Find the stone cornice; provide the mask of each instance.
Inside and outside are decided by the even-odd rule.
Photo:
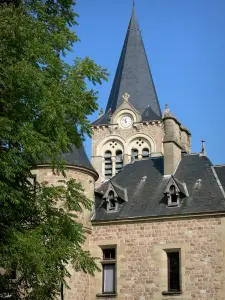
[[[63,166],[67,169],[71,169],[76,170],[89,175],[93,177],[96,181],[99,177],[99,176],[97,172],[88,168],[85,168],[80,166],[68,165],[67,164]],[[37,165],[38,166],[31,168],[33,169],[48,168],[52,169],[52,168],[50,164],[41,164]]]
[[[129,218],[117,220],[108,220],[92,221],[92,225],[95,226],[108,225],[115,224],[119,224],[138,223],[159,222],[168,221],[172,221],[188,219],[199,218],[219,217],[225,217],[225,211],[223,212],[201,213],[195,214],[178,215],[162,216],[152,217],[154,216],[146,217],[139,217]]]
[[[182,149],[181,145],[179,143],[176,139],[172,138],[167,138],[165,139],[164,137],[163,144],[169,143],[173,143],[179,147],[181,149]]]

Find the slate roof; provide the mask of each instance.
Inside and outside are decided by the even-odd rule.
[[[97,172],[96,171],[90,162],[83,146],[82,146],[79,148],[78,148],[74,145],[73,145],[70,152],[62,154],[62,158],[66,161],[68,165],[71,165],[83,167],[91,170],[95,172]]]
[[[63,154],[61,156],[64,161],[65,159],[66,165],[76,166],[80,167],[85,168],[96,173],[96,177],[97,179],[98,175],[96,171],[90,162],[85,151],[84,147],[82,146],[79,148],[78,148],[74,145],[72,145],[71,150],[70,152],[66,153],[61,153]],[[44,164],[49,163],[49,159],[45,159],[47,160],[44,162],[38,163],[40,164]]]
[[[109,120],[105,115],[107,115],[110,109],[112,114],[123,101],[122,95],[129,92],[130,96],[129,102],[137,109],[139,113],[143,115],[143,120],[158,120],[162,118],[161,110],[155,88],[148,62],[143,42],[134,7],[133,6],[132,14],[128,28],[122,51],[116,73],[106,109],[106,111],[104,116],[93,123],[95,125],[108,124]]]
[[[147,160],[136,161],[125,166],[123,170],[115,176],[112,180],[127,190],[128,201],[123,203],[117,212],[113,212],[107,213],[104,201],[101,197],[102,193],[106,190],[109,183],[106,182],[96,190],[96,209],[93,221],[119,220],[123,219],[141,217],[149,217],[192,214],[198,213],[225,212],[225,200],[220,188],[216,177],[213,171],[211,162],[206,156],[202,156],[198,154],[184,154],[174,176],[180,183],[185,183],[188,191],[189,196],[182,199],[180,207],[167,207],[167,198],[164,192],[168,182],[171,176],[163,176],[163,157],[151,158]]]
[[[225,165],[217,165],[215,166],[214,167],[214,168],[216,172],[222,186],[225,191]]]

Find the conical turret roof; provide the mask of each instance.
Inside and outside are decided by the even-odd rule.
[[[92,165],[87,155],[83,145],[79,146],[81,147],[77,147],[74,145],[73,144],[70,151],[66,153],[62,153],[61,156],[67,166],[79,167],[85,169],[89,171],[93,174],[96,179],[98,178],[98,174]],[[45,161],[39,162],[38,165],[45,165],[50,163],[50,159],[46,157]]]
[[[81,167],[86,168],[95,172],[96,172],[94,168],[89,160],[84,148],[83,145],[80,147],[79,148],[74,145],[72,145],[71,150],[70,152],[64,153],[61,156],[63,160],[65,160],[67,165],[77,166]]]

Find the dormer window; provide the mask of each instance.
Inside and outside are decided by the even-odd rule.
[[[189,195],[187,187],[185,183],[180,181],[172,175],[169,180],[164,191],[164,195],[167,197],[167,206],[170,207],[177,207],[181,205],[183,201],[184,198],[189,197]]]
[[[110,190],[112,191],[109,191],[107,199],[107,211],[109,212],[118,210],[117,209],[118,204],[117,201],[117,197],[115,197],[114,191]]]
[[[179,206],[179,194],[177,190],[176,189],[175,185],[171,185],[169,189],[169,193],[167,194],[168,196],[168,206],[170,206],[174,207],[175,206]]]
[[[105,192],[102,197],[103,200],[102,205],[106,210],[109,213],[113,212],[117,212],[119,209],[123,204],[123,203],[128,201],[127,190],[127,189],[122,187],[111,179],[109,182],[107,190]]]

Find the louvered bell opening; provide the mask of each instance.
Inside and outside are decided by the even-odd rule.
[[[111,158],[112,156],[111,151],[106,151],[104,156],[105,160],[105,179],[110,179],[112,176],[112,158]]]
[[[121,150],[117,150],[119,151],[116,151],[116,174],[120,172],[123,167],[123,155]]]
[[[145,159],[149,158],[149,149],[145,148],[144,148],[142,152],[142,158]]]
[[[138,150],[136,149],[132,149],[131,153],[132,157],[134,160],[138,160]]]

